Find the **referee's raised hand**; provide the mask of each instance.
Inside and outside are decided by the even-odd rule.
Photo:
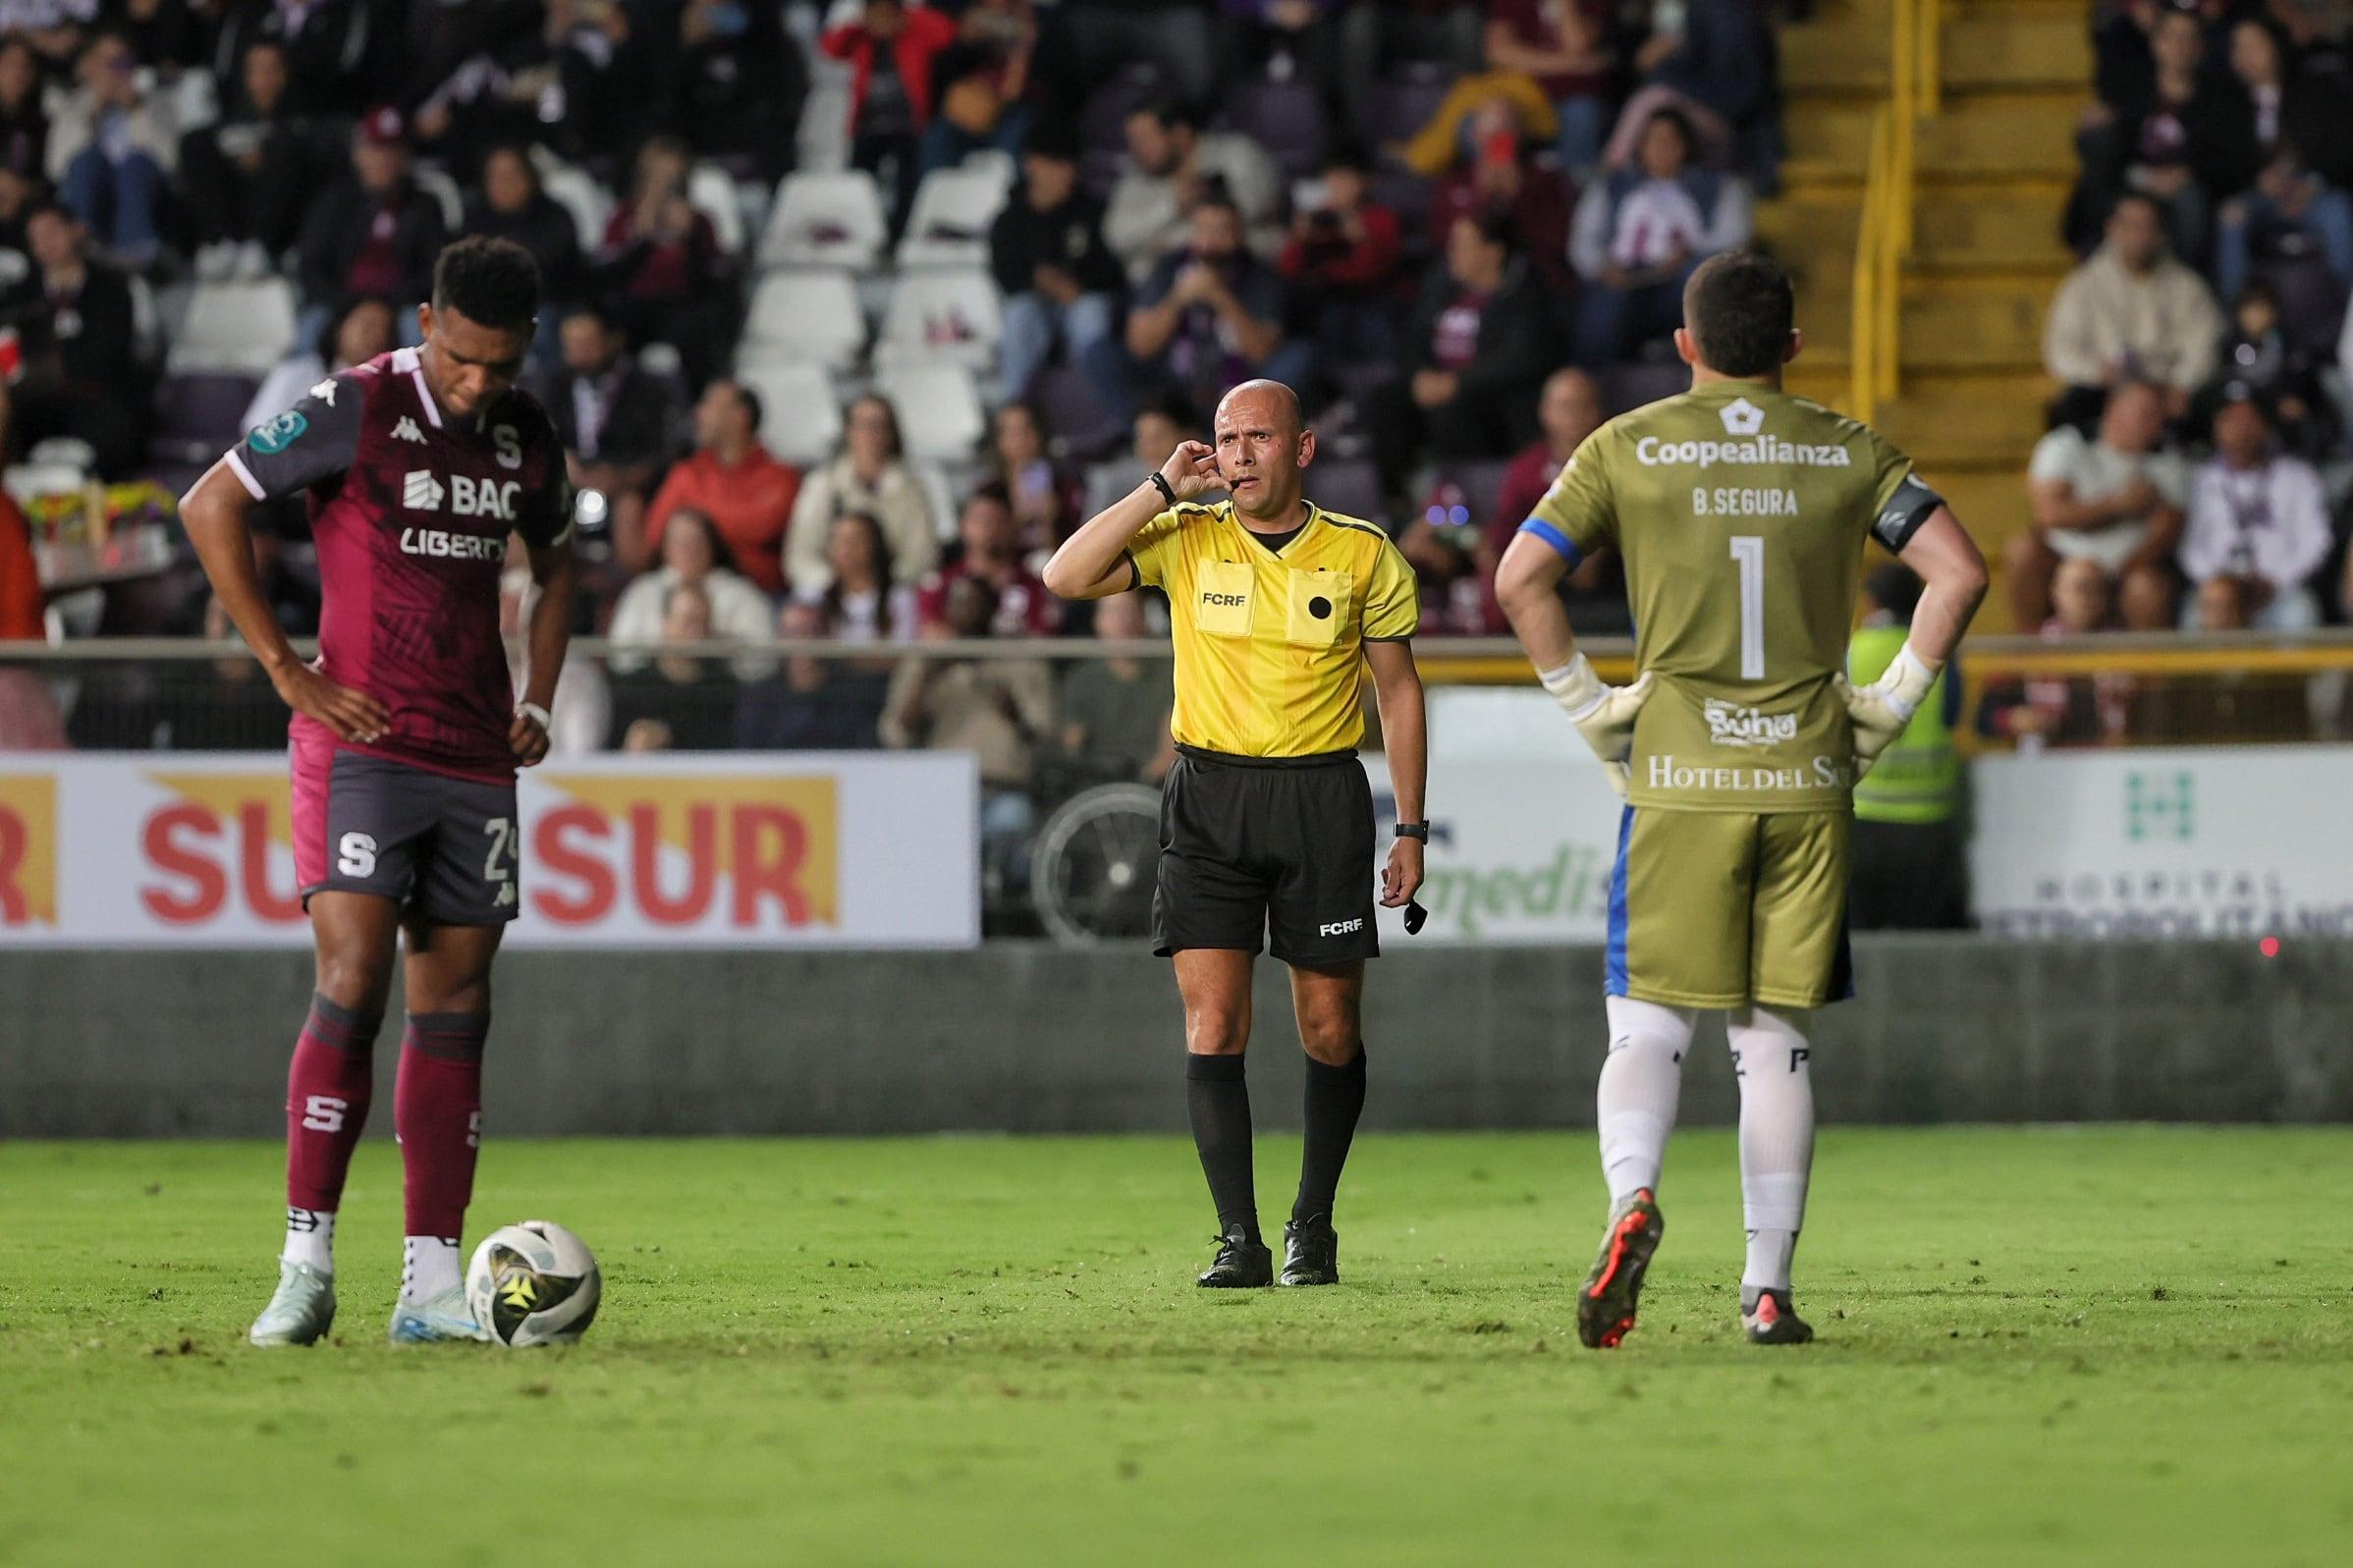
[[[1209,490],[1221,487],[1224,483],[1215,449],[1203,442],[1188,440],[1179,444],[1160,471],[1178,501],[1189,501]]]

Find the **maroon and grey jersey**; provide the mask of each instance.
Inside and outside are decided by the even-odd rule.
[[[511,531],[541,547],[562,541],[571,528],[571,497],[561,446],[543,409],[526,392],[512,390],[479,415],[463,421],[437,407],[414,349],[402,349],[323,380],[291,408],[249,432],[224,459],[256,501],[306,492],[322,580],[321,670],[333,679],[375,695],[392,713],[388,732],[363,750],[467,777],[512,781],[515,763],[508,740],[515,699],[499,629],[499,580]],[[298,714],[292,724],[333,741],[326,728]]]

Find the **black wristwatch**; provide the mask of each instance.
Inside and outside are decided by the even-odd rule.
[[[1148,474],[1148,481],[1157,488],[1168,505],[1173,508],[1178,504],[1178,500],[1167,478],[1157,469]]]
[[[1412,823],[1400,822],[1395,824],[1394,829],[1395,837],[1398,838],[1412,838],[1427,844],[1430,838],[1430,825],[1426,820]]]

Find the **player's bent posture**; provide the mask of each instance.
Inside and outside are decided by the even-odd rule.
[[[1362,738],[1361,668],[1371,666],[1399,818],[1380,889],[1383,905],[1403,906],[1423,881],[1424,697],[1408,642],[1419,622],[1414,574],[1385,533],[1365,521],[1327,514],[1302,497],[1303,474],[1317,448],[1290,388],[1257,380],[1230,391],[1216,411],[1214,448],[1186,441],[1158,472],[1071,535],[1045,568],[1045,582],[1063,597],[1093,598],[1149,584],[1165,591],[1172,611],[1176,658],[1173,731],[1180,755],[1165,785],[1154,917],[1156,952],[1173,958],[1185,1012],[1189,1118],[1220,1221],[1219,1251],[1201,1286],[1271,1285],[1274,1264],[1258,1228],[1244,1057],[1251,1027],[1251,969],[1263,940],[1289,968],[1296,1020],[1307,1058],[1304,1162],[1286,1242],[1283,1285],[1338,1282],[1334,1199],[1366,1092],[1360,1013],[1365,959],[1375,955],[1372,796],[1354,749]],[[1212,507],[1195,498],[1221,485],[1231,498]]]
[[[482,1337],[464,1302],[459,1247],[478,1148],[481,1059],[490,1020],[490,968],[505,925],[519,910],[515,767],[539,762],[572,616],[571,508],[561,447],[540,406],[513,386],[532,338],[540,285],[529,253],[509,242],[467,239],[439,256],[431,303],[418,309],[423,342],[333,375],[228,452],[183,499],[182,514],[217,594],[290,708],[296,867],[316,941],[316,991],[289,1071],[287,1229],[277,1291],[249,1331],[255,1345],[310,1344],[328,1331],[335,1314],[332,1239],[347,1169],[370,1107],[373,1046],[390,990],[398,931],[407,931],[406,1014],[394,1111],[405,1174],[406,1265],[389,1334],[395,1342]],[[246,516],[254,501],[306,493],[323,581],[320,658],[303,664],[274,622],[255,577]],[[516,700],[498,630],[498,579],[511,533],[522,538],[541,596],[529,622],[526,693]]]
[[[1790,1267],[1805,1206],[1815,1127],[1806,1033],[1811,1010],[1849,993],[1844,925],[1852,783],[1907,722],[1958,640],[1987,587],[1986,568],[1970,537],[1903,456],[1864,425],[1780,391],[1782,367],[1800,349],[1787,274],[1758,254],[1729,253],[1705,262],[1688,283],[1676,349],[1693,369],[1692,390],[1612,420],[1582,446],[1514,538],[1499,569],[1498,595],[1543,681],[1603,760],[1625,801],[1611,898],[1607,957],[1610,1047],[1598,1089],[1598,1130],[1613,1208],[1598,1261],[1579,1295],[1579,1335],[1588,1346],[1614,1346],[1633,1325],[1644,1273],[1663,1231],[1656,1194],[1697,1010],[1724,1009],[1741,1097],[1739,1142],[1748,1246],[1740,1298],[1744,1331],[1757,1343],[1800,1343],[1812,1332],[1792,1310]],[[1636,626],[1639,678],[1622,689],[1602,684],[1575,644],[1555,585],[1587,554],[1610,545],[1622,553]],[[1854,691],[1841,675],[1866,534],[1917,570],[1926,584],[1906,646],[1879,683]]]

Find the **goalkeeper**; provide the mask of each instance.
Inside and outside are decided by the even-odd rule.
[[[1790,1267],[1806,1202],[1814,1124],[1807,1033],[1811,1010],[1849,993],[1845,923],[1852,786],[1926,696],[1984,594],[1987,568],[1969,536],[1902,455],[1867,426],[1781,391],[1782,367],[1800,349],[1787,274],[1759,254],[1726,252],[1704,263],[1688,282],[1676,350],[1693,368],[1692,390],[1612,420],[1582,445],[1519,531],[1499,568],[1498,595],[1544,683],[1594,747],[1626,801],[1613,882],[1607,956],[1610,1045],[1597,1095],[1602,1159],[1614,1205],[1599,1258],[1579,1296],[1580,1335],[1588,1346],[1614,1346],[1631,1325],[1644,1273],[1663,1229],[1656,1193],[1697,1011],[1723,1009],[1741,1089],[1740,1149],[1748,1252],[1740,1289],[1744,1332],[1757,1343],[1799,1343],[1811,1334],[1790,1304]],[[1575,645],[1556,586],[1586,555],[1609,546],[1621,552],[1636,624],[1638,678],[1622,688],[1603,684]],[[1901,558],[1927,583],[1906,644],[1878,682],[1854,690],[1841,676],[1866,536]]]

